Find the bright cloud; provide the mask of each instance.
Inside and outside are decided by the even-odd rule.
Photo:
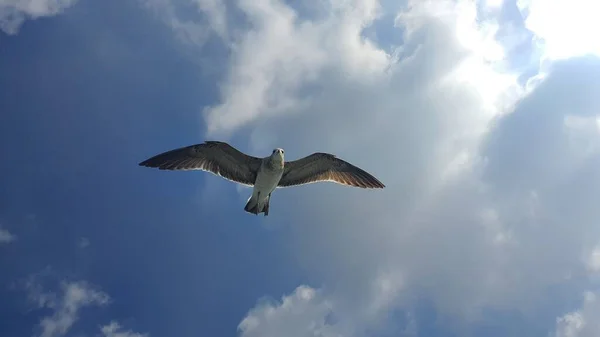
[[[600,2],[585,0],[557,0],[553,1],[539,0],[518,0],[519,7],[526,17],[525,24],[527,28],[536,34],[536,39],[543,51],[546,58],[553,60],[583,55],[590,53],[600,55],[600,42],[597,38],[597,31],[600,31],[600,22],[598,22],[596,13],[600,10]]]
[[[54,16],[61,13],[66,9],[75,4],[76,0],[0,0],[0,29],[7,34],[12,35],[17,34],[20,28],[26,19],[36,19],[42,17]]]

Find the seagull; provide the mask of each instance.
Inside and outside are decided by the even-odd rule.
[[[139,166],[155,168],[162,170],[200,170],[212,173],[225,179],[254,188],[244,208],[246,212],[257,215],[261,213],[268,217],[271,193],[277,188],[289,187],[327,181],[349,186],[364,188],[385,188],[384,184],[367,172],[331,154],[318,152],[294,161],[284,162],[284,149],[275,148],[270,156],[262,158],[253,157],[243,153],[227,143],[219,141],[205,141],[204,143],[182,147],[156,155],[140,163]]]

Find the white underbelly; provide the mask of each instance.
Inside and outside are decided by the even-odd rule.
[[[253,196],[258,197],[261,201],[267,198],[270,193],[276,188],[281,178],[283,172],[272,174],[267,174],[261,171],[258,174],[253,190]]]

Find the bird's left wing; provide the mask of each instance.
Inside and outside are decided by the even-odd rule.
[[[295,161],[285,162],[284,172],[280,181],[278,187],[286,187],[306,184],[324,181],[329,181],[345,185],[363,188],[383,188],[386,186],[370,174],[355,166],[328,153],[315,153],[304,158]]]
[[[246,185],[253,186],[262,160],[258,158],[244,154],[227,143],[215,141],[206,141],[205,143],[193,145],[176,149],[159,154],[144,161],[138,164],[142,166],[158,168],[162,170],[200,170],[207,171],[232,181]]]

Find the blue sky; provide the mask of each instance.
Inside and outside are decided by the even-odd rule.
[[[0,210],[0,336],[83,337],[243,336],[345,336],[520,336],[587,337],[599,335],[600,230],[596,202],[600,196],[600,97],[600,49],[594,35],[593,1],[488,1],[446,0],[416,1],[354,0],[297,3],[278,0],[139,0],[135,1],[47,0],[0,0]],[[270,217],[252,217],[242,210],[250,190],[203,172],[162,172],[140,167],[137,163],[157,153],[210,139],[223,140],[252,155],[265,156],[275,147],[283,147],[289,160],[325,150],[370,171],[388,186],[382,191],[366,191],[326,183],[278,191],[272,196]]]

